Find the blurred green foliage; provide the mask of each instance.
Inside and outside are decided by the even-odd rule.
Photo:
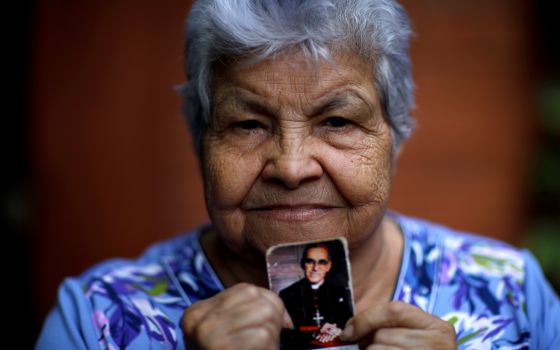
[[[543,128],[547,131],[560,136],[560,82],[554,82],[556,83],[551,83],[544,87],[541,93],[539,104],[540,115],[540,122]]]
[[[524,245],[531,250],[539,261],[546,276],[556,290],[560,293],[560,81],[546,85],[541,91],[539,98],[539,133],[537,151],[531,178],[532,221],[528,229]]]
[[[560,292],[560,254],[559,250],[560,246],[560,222],[553,220],[543,220],[532,225],[527,232],[527,238],[524,245],[532,252],[540,263],[547,278],[556,290],[558,292]]]

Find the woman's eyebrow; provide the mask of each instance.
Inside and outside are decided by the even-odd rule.
[[[310,112],[308,115],[314,116],[327,113],[331,111],[342,109],[351,105],[365,105],[369,107],[369,105],[360,95],[353,91],[344,91],[342,92],[338,92],[330,96],[326,96],[322,98],[320,98],[318,103],[310,108]]]
[[[275,114],[272,108],[261,103],[257,101],[248,99],[242,99],[237,101],[240,107],[249,112],[269,117],[273,117]]]
[[[311,115],[318,115],[326,113],[334,110],[341,109],[345,107],[351,103],[349,102],[347,97],[338,96],[336,98],[329,100],[325,103],[323,103],[313,109]]]
[[[238,108],[243,111],[251,113],[258,114],[269,117],[276,115],[274,109],[258,100],[246,95],[241,95],[243,96],[230,97],[223,100],[218,103],[215,107],[230,106],[234,106],[234,108]]]
[[[374,109],[358,92],[350,90],[336,91],[336,90],[317,99],[315,104],[303,109],[303,113],[308,116],[315,116],[342,109],[352,105],[355,106],[366,106],[371,109]],[[234,97],[230,97],[220,101],[216,105],[216,107],[225,105],[228,106],[234,106],[246,112],[262,115],[268,117],[273,117],[280,112],[277,108],[268,104],[266,99],[256,98],[250,94],[243,93]]]

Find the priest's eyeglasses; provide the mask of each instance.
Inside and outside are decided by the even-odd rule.
[[[317,260],[310,258],[304,258],[303,262],[307,265],[312,265],[327,266],[329,262],[329,260],[325,259],[321,259]]]

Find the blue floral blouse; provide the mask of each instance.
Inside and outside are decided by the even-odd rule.
[[[545,279],[537,263],[530,253],[518,250],[498,241],[455,231],[427,222],[395,214],[389,214],[398,222],[404,235],[404,249],[398,282],[392,299],[412,304],[451,323],[455,327],[459,349],[560,349],[560,302]],[[210,297],[224,289],[204,254],[199,243],[200,230],[152,246],[137,260],[111,260],[94,267],[79,277],[66,279],[59,288],[57,304],[47,318],[35,349],[184,349],[180,320],[185,309],[199,300]]]

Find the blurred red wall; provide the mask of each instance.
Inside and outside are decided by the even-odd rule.
[[[31,156],[35,203],[33,236],[34,282],[39,323],[54,302],[56,287],[64,276],[77,274],[100,260],[115,256],[136,257],[149,243],[195,227],[207,220],[197,165],[180,111],[180,99],[172,88],[182,82],[182,26],[190,1],[101,1],[39,0],[33,38],[33,52],[31,60],[31,113],[30,124]],[[525,220],[525,174],[533,136],[531,30],[529,2],[518,0],[456,0],[452,1],[408,0],[403,2],[409,11],[417,34],[412,43],[414,71],[418,88],[416,114],[419,124],[416,134],[405,146],[395,181],[392,209],[517,243]]]
[[[459,228],[493,236],[513,243],[517,242],[524,227],[526,208],[525,194],[528,174],[528,167],[535,135],[535,80],[533,55],[532,9],[530,2],[518,0],[456,0],[450,1],[408,0],[403,2],[410,14],[417,34],[412,43],[412,53],[415,79],[418,87],[416,116],[419,124],[416,134],[405,146],[394,186],[392,207]]]

